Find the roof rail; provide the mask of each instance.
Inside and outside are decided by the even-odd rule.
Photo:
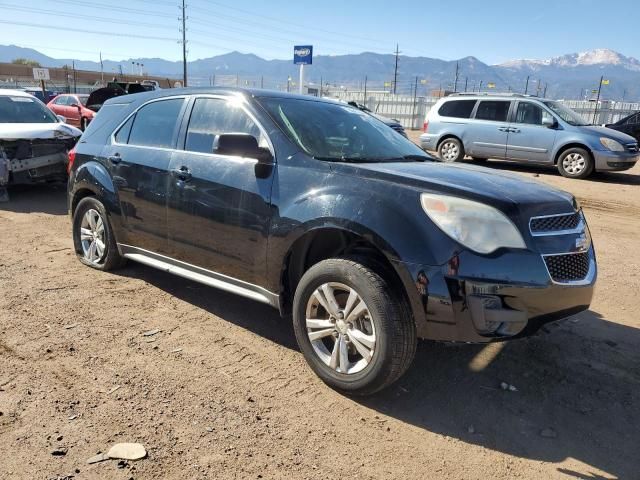
[[[501,92],[457,92],[452,94],[448,96],[506,96],[513,97],[530,98],[535,96],[511,92],[499,93]]]

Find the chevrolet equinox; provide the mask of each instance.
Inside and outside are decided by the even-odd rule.
[[[68,200],[75,251],[83,264],[104,271],[119,267],[128,259],[270,305],[292,319],[299,347],[311,368],[329,385],[345,393],[365,395],[381,390],[399,378],[412,363],[418,338],[462,342],[488,342],[528,336],[550,321],[566,317],[589,308],[596,277],[595,255],[585,217],[573,195],[530,180],[469,165],[441,164],[382,122],[352,106],[328,100],[267,91],[211,88],[165,90],[117,97],[107,101],[70,154]]]

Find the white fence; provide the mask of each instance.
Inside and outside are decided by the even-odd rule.
[[[365,105],[370,109],[378,114],[398,120],[407,129],[422,129],[425,115],[440,98],[434,97],[415,97],[408,95],[396,95],[386,92],[369,92],[359,91],[333,91],[323,93],[327,96],[345,101],[355,101]],[[613,123],[634,112],[640,111],[640,103],[600,101],[596,112],[596,101],[558,100],[564,105],[580,114],[586,122],[599,125]]]

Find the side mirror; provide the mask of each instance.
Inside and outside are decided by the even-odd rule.
[[[548,128],[556,128],[558,124],[555,118],[554,118],[550,116],[543,116],[542,121],[542,125]]]
[[[61,123],[66,123],[67,121],[66,117],[65,117],[61,115],[56,115],[56,116]]]
[[[239,133],[219,134],[214,141],[213,152],[223,155],[237,156],[247,158],[257,159],[261,163],[266,163],[271,164],[273,160],[271,153],[268,149],[260,148],[258,144],[258,140],[253,136],[249,134]]]

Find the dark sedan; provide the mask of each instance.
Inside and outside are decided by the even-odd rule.
[[[640,142],[640,112],[636,112],[614,123],[605,125],[607,127],[621,132],[629,135],[635,138]]]

